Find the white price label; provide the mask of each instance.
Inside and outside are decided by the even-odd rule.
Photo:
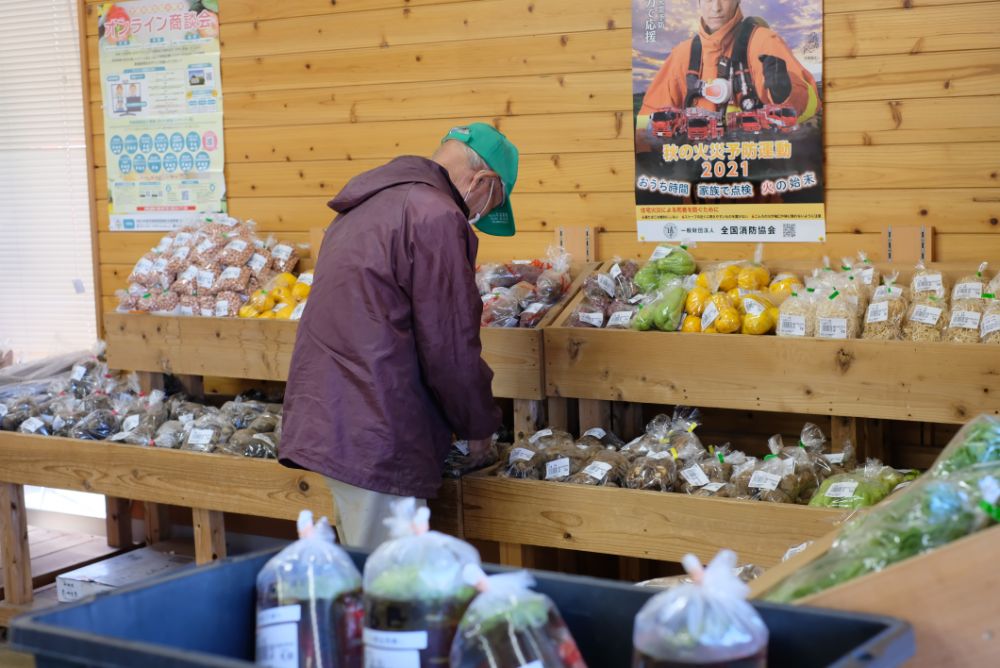
[[[634,311],[618,311],[613,313],[612,313],[608,320],[607,327],[625,327],[629,326],[634,316]]]
[[[615,293],[615,284],[613,279],[607,274],[597,274],[596,280],[600,288],[606,292],[609,296],[613,297]]]
[[[917,305],[913,312],[909,320],[932,326],[937,324],[943,309],[925,305]]]
[[[209,290],[213,287],[215,280],[215,276],[214,272],[206,270],[198,270],[197,283],[198,287],[205,290]]]
[[[230,266],[223,270],[220,276],[220,280],[233,280],[241,278],[241,268],[233,266]]]
[[[701,328],[703,332],[712,326],[719,314],[719,311],[717,306],[714,301],[710,301],[705,304],[701,320]]]
[[[510,452],[509,459],[509,464],[512,464],[518,461],[526,461],[532,459],[536,453],[530,450],[523,448],[515,448]]]
[[[719,482],[714,482],[706,484],[702,488],[702,489],[713,493],[718,491],[724,487],[727,483]]]
[[[866,323],[871,324],[888,321],[889,304],[885,301],[870,304],[866,313]]]
[[[567,477],[570,473],[570,461],[568,457],[563,457],[547,463],[545,479],[550,480],[556,478],[562,478]]]
[[[693,487],[701,487],[709,483],[709,479],[702,469],[697,463],[680,471],[681,476]]]
[[[174,238],[168,236],[164,236],[159,242],[155,248],[155,251],[160,253],[164,252],[170,248],[174,242]]]
[[[242,252],[246,250],[249,244],[244,240],[240,239],[235,239],[227,243],[226,250],[230,250],[236,252]]]
[[[74,365],[73,369],[72,367],[71,379],[75,381],[81,381],[85,376],[87,370],[85,366],[81,365]]]
[[[977,282],[958,283],[953,290],[953,299],[979,299],[982,297],[983,289],[983,283]]]
[[[260,611],[257,615],[256,646],[256,665],[268,668],[299,668],[299,641],[298,624],[301,618],[301,610],[299,605],[288,605]]]
[[[973,311],[953,311],[950,319],[949,328],[979,329],[981,314]]]
[[[190,432],[188,439],[188,443],[191,445],[204,446],[210,443],[214,435],[214,430],[210,429],[193,428]]]
[[[458,440],[453,443],[453,446],[463,455],[467,456],[470,452],[469,445],[467,440]]]
[[[989,314],[984,317],[981,324],[981,336],[986,336],[992,333],[1000,330],[1000,314]]]
[[[837,482],[830,485],[824,495],[829,498],[847,498],[852,497],[859,484],[857,481],[845,481],[841,482]]]
[[[842,464],[845,456],[845,452],[841,452],[837,453],[832,453],[823,455],[827,462],[834,464]]]
[[[608,473],[612,468],[611,464],[604,462],[593,462],[582,471],[598,482],[604,480]]]
[[[306,300],[296,305],[289,317],[290,320],[299,320],[303,314],[306,304]]]
[[[311,286],[313,284],[314,276],[313,272],[305,272],[300,274],[296,282]]]
[[[20,431],[27,433],[34,433],[38,431],[38,429],[44,426],[44,421],[37,417],[32,416],[20,424]]]
[[[750,488],[760,489],[772,491],[777,489],[782,476],[759,470],[753,473],[748,484]]]
[[[268,265],[268,260],[262,254],[254,253],[246,265],[255,273],[258,274]]]
[[[215,248],[215,244],[211,239],[207,239],[199,243],[195,248],[196,252],[200,254],[204,254],[211,250]]]
[[[155,273],[160,273],[164,272],[167,266],[168,262],[166,258],[161,257],[156,260],[153,265],[153,269]]]
[[[748,298],[743,298],[743,304],[744,310],[747,315],[755,316],[759,316],[765,312],[766,307],[756,299]]]
[[[578,315],[578,319],[582,322],[590,325],[596,328],[601,328],[604,320],[604,315],[601,313],[588,313],[580,312]]]
[[[871,285],[873,281],[874,275],[874,267],[868,267],[870,268],[863,269],[860,273],[862,280],[865,285]]]
[[[140,421],[141,416],[137,414],[128,416],[124,419],[122,426],[122,432],[131,432],[136,429]]]
[[[542,310],[545,306],[545,304],[541,302],[536,302],[529,305],[522,311],[522,315],[532,315]]]
[[[936,273],[932,274],[926,274],[916,277],[913,282],[913,288],[915,292],[931,292],[929,291],[940,292],[943,288],[943,283],[941,274]]]
[[[603,439],[608,434],[605,430],[599,427],[595,427],[588,430],[583,434],[584,437],[589,436],[599,439]]]
[[[812,544],[811,540],[788,549],[783,556],[782,561],[786,561],[792,557],[802,552]]]
[[[217,317],[226,317],[229,312],[229,304],[228,300],[218,300],[215,305],[215,309],[214,314]]]
[[[290,246],[284,244],[280,244],[275,246],[272,250],[272,255],[277,258],[284,261],[289,259],[291,255],[293,250]]]
[[[150,273],[152,271],[154,266],[152,262],[145,258],[141,258],[136,264],[132,272],[137,275],[141,275]]]
[[[213,317],[214,315],[214,311],[213,309],[205,308],[201,308],[200,311],[200,316],[203,317]]]
[[[612,279],[616,279],[620,276],[622,272],[620,266],[616,262],[609,271],[609,275],[610,275]]]
[[[779,314],[778,334],[784,336],[805,336],[806,330],[806,320],[805,316],[788,314]]]
[[[674,248],[669,246],[657,246],[650,257],[650,261],[654,261],[668,256],[673,252]]]
[[[656,460],[665,459],[669,457],[672,457],[672,453],[668,450],[658,450],[660,451],[651,452],[646,455],[647,459]]]
[[[186,232],[182,232],[177,234],[174,240],[174,245],[186,245],[190,244],[192,237],[191,233]]]
[[[818,319],[819,327],[818,336],[822,338],[843,339],[847,339],[848,327],[848,321],[844,318],[824,318],[822,317]]]
[[[425,650],[428,646],[428,633],[424,631],[384,631],[365,628],[363,632],[363,639],[366,649],[366,654],[369,648],[378,648],[388,650]]]
[[[529,443],[534,444],[542,438],[553,435],[553,430],[550,428],[535,432],[529,439]]]
[[[184,281],[188,281],[195,280],[198,275],[198,268],[193,265],[189,265],[179,276],[179,280]]]
[[[186,246],[175,249],[172,255],[172,259],[182,261],[188,257],[190,253],[190,248]]]

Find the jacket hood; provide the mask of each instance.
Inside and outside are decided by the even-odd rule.
[[[443,166],[427,158],[416,156],[401,156],[384,165],[360,174],[350,180],[328,205],[332,209],[341,214],[346,213],[381,191],[395,186],[413,183],[420,183],[428,185],[450,195],[453,200],[467,217],[469,212],[462,196],[451,181],[447,171]]]

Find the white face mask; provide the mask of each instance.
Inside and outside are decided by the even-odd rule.
[[[483,213],[491,200],[494,187],[494,180],[492,179],[489,193],[486,202],[481,210],[468,219],[469,224],[473,225],[480,220]],[[470,185],[463,198],[468,207],[468,198],[474,185]]]

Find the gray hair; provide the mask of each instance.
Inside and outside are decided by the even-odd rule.
[[[433,157],[437,156],[445,144],[453,143],[460,147],[465,156],[467,165],[469,169],[475,172],[491,169],[479,154],[465,143],[455,139],[448,139],[435,152]]]

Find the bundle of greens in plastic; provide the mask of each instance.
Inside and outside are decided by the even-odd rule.
[[[300,538],[268,561],[257,577],[257,609],[256,664],[273,668],[359,668],[363,665],[361,575],[346,552],[334,543],[333,531],[324,516],[314,525],[312,513],[304,509],[299,515],[298,528]]]
[[[645,331],[655,328],[664,331],[676,331],[681,323],[687,293],[680,278],[673,277],[661,284],[660,290],[651,301],[643,305],[632,321],[633,329]]]
[[[682,563],[693,581],[657,594],[646,603],[636,617],[633,635],[634,653],[632,668],[663,668],[679,666],[738,666],[742,668],[763,668],[767,662],[768,630],[759,615],[745,600],[750,589],[734,572],[737,561],[734,551],[722,550],[704,570],[695,555],[686,554]]]
[[[1000,521],[1000,509],[997,505],[1000,494],[1000,421],[990,416],[980,416],[964,427],[945,450],[930,471],[912,484],[894,495],[894,499],[848,522],[830,549],[825,554],[797,571],[766,593],[765,599],[782,602],[797,600],[942,546]]]
[[[533,668],[586,668],[575,641],[554,604],[547,596],[533,591],[534,579],[525,571],[501,574],[488,577],[477,567],[469,567],[466,572],[466,581],[482,592],[476,597],[463,617],[451,649],[450,664],[451,668],[521,668],[527,666]]]
[[[467,566],[480,564],[479,554],[471,545],[452,537],[429,529],[429,510],[425,507],[417,508],[415,500],[409,497],[394,504],[392,517],[385,520],[393,538],[380,546],[368,559],[364,571],[365,626],[364,633],[366,666],[410,666],[424,668],[448,665],[450,649],[460,621],[475,593],[462,577]]]
[[[636,286],[644,293],[652,293],[674,278],[681,278],[693,274],[696,270],[696,264],[686,246],[658,246],[652,255],[650,261],[637,272],[633,280]]]
[[[892,468],[884,465],[879,461],[872,459],[856,471],[834,475],[825,479],[809,503],[809,506],[848,509],[855,509],[874,505],[886,497],[900,484],[904,481],[904,475]]]

